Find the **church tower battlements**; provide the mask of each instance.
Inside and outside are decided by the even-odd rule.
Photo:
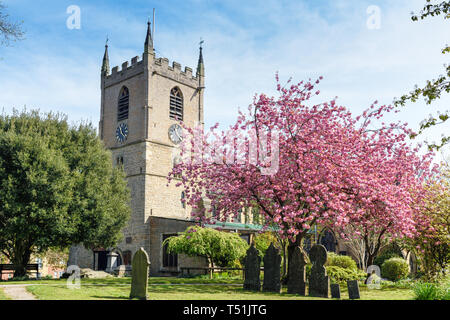
[[[150,252],[150,217],[154,217],[190,221],[191,208],[183,202],[185,192],[173,183],[167,186],[167,177],[174,164],[174,158],[181,141],[177,140],[181,129],[179,121],[191,127],[203,125],[203,101],[205,72],[201,45],[196,73],[189,67],[182,68],[180,63],[174,62],[169,66],[169,60],[155,55],[150,25],[149,21],[141,60],[138,55],[120,66],[110,68],[108,43],[106,44],[101,71],[101,99],[99,135],[105,146],[111,151],[114,164],[122,166],[126,174],[129,188],[131,192],[131,217],[128,225],[124,230],[124,241],[118,246],[123,250],[134,252],[141,247]]]

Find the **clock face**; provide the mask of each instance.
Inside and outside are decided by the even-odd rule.
[[[169,129],[169,133],[168,131],[169,137],[170,139],[173,143],[178,144],[182,141],[182,128],[177,124],[173,124]]]
[[[116,138],[117,142],[123,143],[127,138],[128,134],[128,128],[126,123],[122,123],[117,127],[116,132]]]

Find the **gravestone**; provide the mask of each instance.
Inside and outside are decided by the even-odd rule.
[[[114,269],[114,273],[118,276],[116,277],[124,277],[126,274],[127,268],[126,270],[126,265],[121,265],[117,267]]]
[[[347,285],[349,297],[349,299],[360,299],[360,296],[359,285],[357,280],[349,280],[348,282],[347,280]]]
[[[315,244],[310,251],[310,259],[313,264],[311,270],[309,281],[309,295],[316,297],[323,297],[328,298],[330,289],[330,281],[327,275],[326,269],[324,265],[327,259],[327,253],[326,249],[323,245]]]
[[[258,253],[258,250],[254,246],[253,242],[251,246],[247,251],[246,256],[244,262],[244,284],[243,286],[244,290],[260,291],[261,284],[260,283],[260,265],[261,259]]]
[[[338,284],[332,284],[330,285],[331,291],[331,297],[334,298],[340,299],[341,298],[340,285]]]
[[[307,257],[305,252],[298,246],[296,246],[293,251],[290,260],[289,258],[288,277],[288,288],[287,292],[290,294],[298,294],[304,296],[306,295],[306,272],[305,267],[307,263]]]
[[[272,242],[269,247],[266,251],[263,261],[264,261],[264,274],[263,291],[275,292],[280,293],[281,289],[280,277],[280,273],[281,257],[279,253],[278,248],[277,250]]]
[[[148,271],[150,263],[148,256],[144,249],[141,247],[134,255],[132,262],[132,282],[131,286],[130,299],[137,298],[143,300],[147,300],[148,275]]]

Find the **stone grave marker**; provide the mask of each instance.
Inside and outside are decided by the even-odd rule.
[[[114,271],[118,278],[119,276],[120,278],[125,276],[126,274],[126,265],[121,265],[117,267],[116,267]]]
[[[310,251],[310,259],[313,264],[311,270],[309,281],[309,295],[312,296],[329,298],[330,284],[329,276],[327,276],[326,269],[324,265],[327,259],[327,253],[326,249],[323,245],[315,244]]]
[[[288,275],[288,285],[287,283],[288,288],[287,292],[290,294],[298,294],[304,296],[306,295],[306,271],[305,267],[307,263],[307,257],[305,252],[298,246],[293,249],[292,257],[289,262]]]
[[[280,293],[281,290],[280,275],[281,256],[277,248],[276,249],[272,242],[269,247],[266,251],[263,261],[264,261],[264,274],[263,291],[275,292]]]
[[[130,299],[137,298],[143,300],[147,300],[148,275],[149,266],[150,264],[148,256],[145,250],[141,247],[134,255],[132,262],[132,282],[131,286]]]
[[[331,297],[334,298],[340,299],[341,298],[340,285],[338,284],[332,284],[330,285],[331,291]]]
[[[261,284],[260,281],[260,265],[261,259],[256,248],[255,247],[253,242],[251,246],[247,251],[244,263],[244,282],[243,289],[246,290],[260,291]]]
[[[359,285],[357,280],[348,280],[347,283],[348,292],[349,296],[349,299],[360,299],[360,294]]]

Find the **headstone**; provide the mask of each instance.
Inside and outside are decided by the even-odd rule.
[[[349,299],[360,299],[360,294],[358,281],[356,280],[348,280],[347,283],[348,292],[349,296]]]
[[[117,267],[114,269],[114,273],[118,276],[116,277],[124,277],[126,275],[126,271],[127,271],[126,265],[121,265]]]
[[[291,294],[298,294],[304,296],[306,295],[306,272],[305,267],[307,263],[307,257],[305,252],[298,246],[296,246],[293,251],[291,256],[289,260],[288,273],[288,285],[287,283],[288,288],[287,292]]]
[[[148,275],[148,271],[150,263],[148,256],[144,249],[141,247],[134,255],[132,262],[132,282],[131,286],[130,299],[137,298],[143,300],[147,300]]]
[[[331,291],[331,297],[334,298],[340,299],[341,298],[340,285],[338,284],[332,284],[330,285]]]
[[[326,249],[323,245],[315,244],[311,249],[309,254],[312,265],[311,271],[309,279],[309,295],[316,297],[323,297],[328,298],[330,289],[330,281],[327,275],[326,269],[324,265],[327,259],[327,253]]]
[[[115,267],[116,267],[118,255],[116,252],[109,252],[107,255],[107,266],[105,271],[110,273],[113,272]]]
[[[281,289],[281,285],[280,281],[281,279],[280,273],[281,257],[278,250],[275,247],[272,242],[269,247],[266,251],[263,261],[264,261],[264,274],[263,291],[275,292],[280,293]]]
[[[247,251],[244,263],[244,284],[243,286],[244,290],[260,291],[261,284],[260,283],[260,265],[261,259],[258,253],[258,250],[254,246],[253,242],[251,246]]]

